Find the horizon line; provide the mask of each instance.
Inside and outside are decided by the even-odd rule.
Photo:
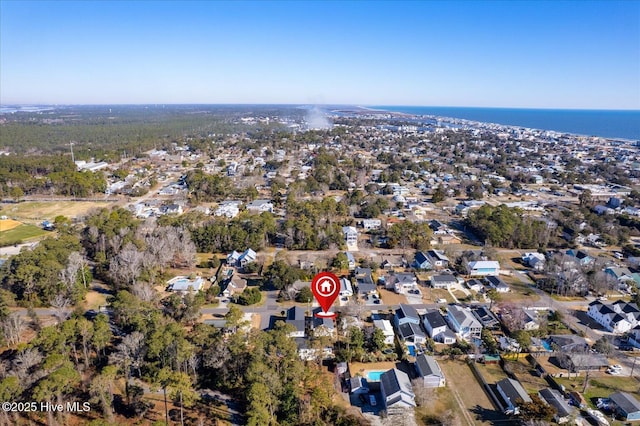
[[[366,109],[381,108],[454,108],[477,109],[501,109],[536,110],[579,111],[609,111],[640,112],[640,107],[636,108],[605,108],[583,107],[542,107],[520,106],[476,106],[454,105],[438,105],[396,104],[377,105],[357,104],[327,103],[223,103],[210,103],[194,102],[190,103],[172,102],[154,102],[152,103],[0,103],[0,108],[36,106],[55,107],[82,106],[187,106],[191,105],[198,106],[306,106],[341,107],[350,107]],[[377,109],[377,111],[388,111],[384,109]]]

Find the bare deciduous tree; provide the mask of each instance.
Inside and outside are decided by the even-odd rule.
[[[0,322],[0,327],[4,336],[6,340],[9,345],[14,345],[20,342],[20,338],[21,334],[24,330],[25,326],[25,322],[22,316],[17,312],[12,313],[6,318]]]

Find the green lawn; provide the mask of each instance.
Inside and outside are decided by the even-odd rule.
[[[8,244],[15,244],[19,242],[23,242],[26,240],[41,236],[50,232],[45,231],[39,227],[33,225],[27,224],[23,224],[12,229],[5,231],[0,232],[0,246]]]
[[[594,399],[602,397],[607,398],[612,393],[619,391],[624,391],[633,394],[636,398],[640,398],[639,390],[640,382],[637,378],[633,377],[609,376],[598,377],[590,378],[584,396],[588,403],[595,408],[593,403]],[[564,385],[567,391],[577,391],[582,392],[585,378],[583,376],[575,378],[555,378],[558,383]]]

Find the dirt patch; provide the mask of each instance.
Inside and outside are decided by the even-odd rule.
[[[0,222],[0,232],[5,231],[15,228],[21,225],[23,223],[12,219],[1,219]]]
[[[379,288],[379,291],[383,304],[390,305],[406,304],[408,299],[403,295],[397,294],[388,290]]]

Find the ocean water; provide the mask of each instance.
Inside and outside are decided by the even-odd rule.
[[[493,123],[545,130],[550,130],[581,135],[606,137],[633,140],[640,140],[640,110],[581,110],[547,109],[486,108],[446,107],[390,106],[372,106],[373,109],[405,113],[416,115],[430,115],[457,118],[489,123]]]

